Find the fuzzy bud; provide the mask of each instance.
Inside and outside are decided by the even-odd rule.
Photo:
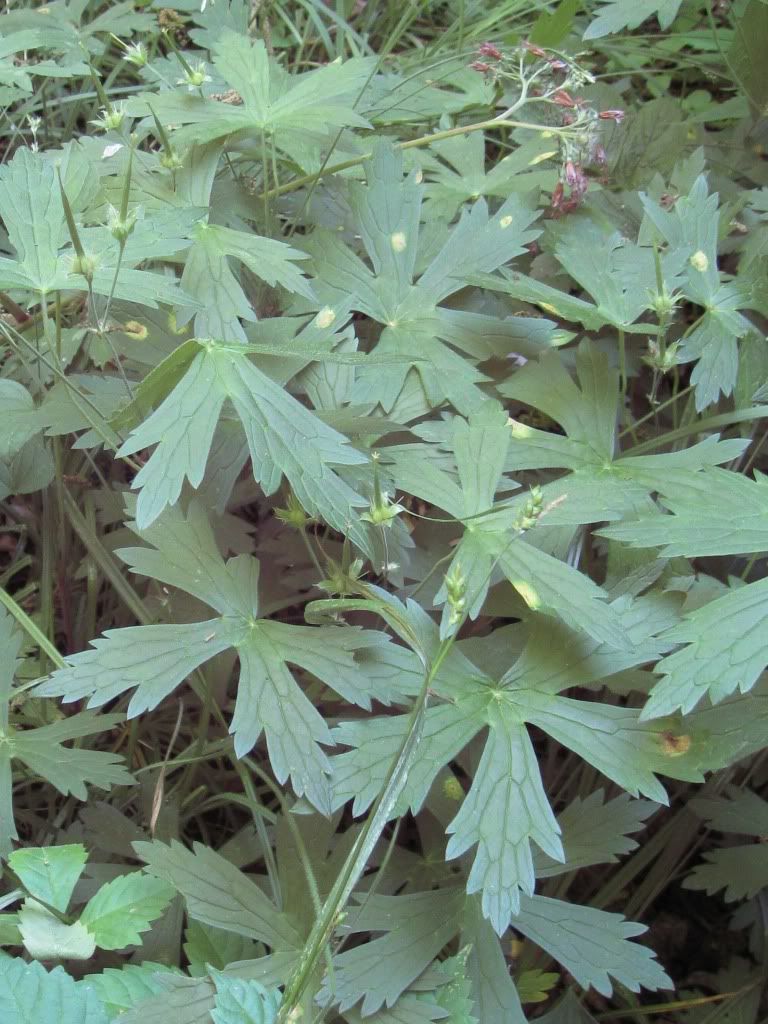
[[[503,54],[493,43],[485,42],[478,47],[478,55],[495,60],[503,60]]]

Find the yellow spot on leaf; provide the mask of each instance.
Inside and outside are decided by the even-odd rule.
[[[661,734],[660,739],[661,745],[664,753],[671,757],[681,756],[688,752],[692,741],[690,735],[684,734],[677,734],[667,730]]]
[[[529,162],[529,166],[533,166],[552,158],[557,155],[557,150],[545,152],[536,156],[531,160]]]
[[[532,434],[531,428],[524,424],[509,417],[507,425],[511,425],[513,437],[520,439],[524,439],[529,438]]]
[[[542,605],[542,601],[536,590],[529,584],[523,581],[517,581],[512,584],[525,602],[527,606],[533,610],[538,610]]]
[[[513,220],[512,216],[506,215],[500,219],[500,228],[505,229],[511,225]]]
[[[391,244],[394,251],[398,253],[402,252],[406,249],[407,241],[405,234],[402,232],[395,232],[391,237]]]
[[[148,335],[148,330],[146,326],[134,320],[129,320],[123,326],[123,332],[127,334],[135,340],[145,340]]]
[[[335,311],[330,307],[326,306],[318,312],[315,322],[317,327],[321,329],[327,328],[332,324],[336,317]]]
[[[452,775],[447,777],[443,783],[443,791],[446,797],[452,800],[457,801],[463,800],[464,792],[463,788],[458,780]]]

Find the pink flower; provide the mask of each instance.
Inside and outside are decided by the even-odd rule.
[[[471,69],[483,73],[487,73],[493,70],[492,66],[484,62],[480,61],[475,61],[469,65]]]
[[[607,110],[599,112],[598,117],[603,120],[612,120],[619,124],[623,121],[626,115],[624,110],[615,109],[617,110]]]

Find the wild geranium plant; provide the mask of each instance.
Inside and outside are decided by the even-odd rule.
[[[249,3],[60,3],[12,6],[0,27],[0,90],[6,115],[0,171],[0,491],[0,853],[2,857],[0,1009],[2,1023],[357,1024],[518,1024],[543,1014],[549,1024],[662,1014],[683,1024],[710,1002],[748,1024],[759,1020],[765,969],[765,793],[768,501],[765,464],[768,172],[761,147],[768,88],[753,42],[766,26],[763,3],[697,9],[694,4],[562,3],[536,15],[517,6]],[[689,917],[727,938],[713,948],[676,939]]]

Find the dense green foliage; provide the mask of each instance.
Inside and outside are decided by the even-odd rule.
[[[768,478],[761,473],[768,408],[768,73],[760,40],[768,38],[765,0],[519,3],[272,0],[16,2],[0,20],[0,307],[0,857],[0,1018],[3,1024],[289,1024],[521,1024],[533,1014],[551,1024],[663,1013],[677,1024],[758,1020],[768,961],[766,751],[768,744]]]

